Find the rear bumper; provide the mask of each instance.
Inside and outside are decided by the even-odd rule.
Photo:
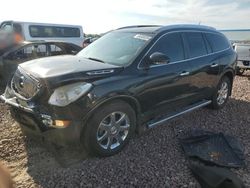
[[[77,145],[80,143],[81,127],[82,122],[77,120],[71,121],[71,123],[68,127],[64,128],[56,128],[52,126],[48,126],[45,122],[49,120],[47,119],[52,116],[48,115],[50,114],[42,114],[35,108],[29,107],[25,107],[21,105],[16,102],[17,99],[14,97],[15,98],[6,99],[4,95],[3,94],[0,98],[3,101],[7,104],[11,106],[11,113],[14,119],[18,122],[25,134],[32,134],[37,136],[38,135],[42,137],[46,140],[62,146],[69,145]]]
[[[248,61],[239,61],[238,59],[237,63],[237,67],[243,69],[250,69],[250,60]]]

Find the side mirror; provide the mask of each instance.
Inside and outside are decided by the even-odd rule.
[[[166,64],[170,62],[170,61],[169,57],[162,53],[158,52],[153,52],[155,53],[151,54],[149,58],[151,62],[151,64],[159,65],[160,64]]]

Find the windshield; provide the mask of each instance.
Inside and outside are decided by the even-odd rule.
[[[112,32],[105,35],[85,48],[80,52],[79,51],[78,56],[102,62],[120,66],[124,66],[128,65],[131,61],[152,37],[152,34],[121,32]]]
[[[12,24],[8,22],[4,22],[6,23],[2,23],[0,29],[1,31],[12,32],[13,28],[12,29]]]

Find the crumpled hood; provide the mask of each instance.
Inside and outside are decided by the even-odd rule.
[[[19,66],[26,71],[40,78],[46,78],[60,76],[74,73],[85,72],[89,72],[97,70],[106,70],[118,68],[122,68],[121,67],[109,64],[107,64],[91,60],[77,56],[71,55],[64,55],[62,56],[58,56],[42,58],[33,60],[20,64]]]

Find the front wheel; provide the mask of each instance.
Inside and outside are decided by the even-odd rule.
[[[212,107],[214,109],[219,109],[223,107],[225,107],[224,106],[228,100],[230,93],[232,85],[232,84],[229,78],[225,76],[224,76],[219,83],[216,91],[212,98],[211,108]]]
[[[135,131],[136,119],[135,113],[131,106],[126,103],[122,101],[114,101],[111,103],[105,104],[97,110],[87,123],[87,126],[84,132],[82,140],[84,143],[85,147],[90,153],[95,155],[104,157],[113,155],[117,153],[123,149],[123,148],[128,142],[131,137]]]

